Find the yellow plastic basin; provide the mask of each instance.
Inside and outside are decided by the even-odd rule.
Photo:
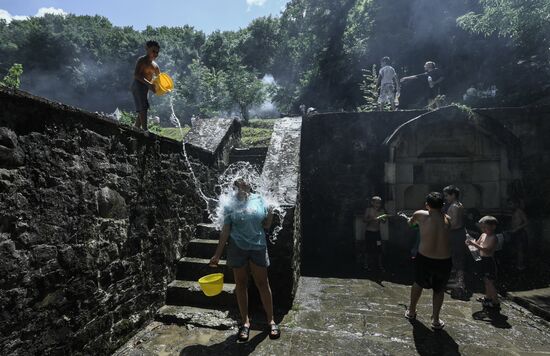
[[[223,288],[223,279],[224,275],[221,273],[216,273],[214,274],[210,274],[200,278],[198,282],[202,290],[205,295],[210,297],[215,296],[221,293]]]
[[[173,90],[174,86],[173,80],[171,78],[168,74],[164,73],[160,73],[154,80],[153,83],[155,86],[155,93],[159,96],[164,95],[172,90]]]

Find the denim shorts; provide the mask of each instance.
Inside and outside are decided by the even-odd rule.
[[[240,268],[248,265],[248,262],[251,261],[256,265],[262,267],[269,267],[270,263],[268,254],[267,247],[260,250],[244,250],[239,248],[234,242],[230,241],[227,248],[227,266],[234,268]]]

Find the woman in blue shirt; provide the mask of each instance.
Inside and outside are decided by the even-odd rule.
[[[260,195],[251,193],[250,184],[240,177],[233,183],[236,191],[236,198],[224,208],[224,224],[221,232],[218,246],[214,255],[210,261],[210,265],[218,265],[221,256],[226,243],[229,242],[227,252],[227,263],[233,270],[236,286],[235,290],[243,325],[239,328],[238,341],[247,341],[249,337],[250,320],[248,314],[248,269],[249,267],[259,292],[269,325],[269,338],[275,339],[280,337],[280,330],[273,318],[273,308],[272,295],[268,279],[267,268],[270,264],[265,233],[264,229],[268,229],[272,222],[272,212],[267,208],[264,200]]]

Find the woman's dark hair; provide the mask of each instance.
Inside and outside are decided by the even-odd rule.
[[[443,192],[449,195],[454,195],[456,199],[458,199],[460,194],[460,192],[459,188],[453,185],[449,185],[443,189]]]
[[[434,209],[439,210],[443,208],[444,200],[443,196],[441,193],[437,192],[430,192],[426,197],[426,202],[430,208]]]
[[[390,58],[386,56],[384,57],[383,57],[381,61],[384,64],[388,64],[389,66],[390,62]]]
[[[146,42],[146,46],[147,48],[156,47],[160,49],[160,46],[158,42],[156,41],[150,40]]]
[[[250,183],[245,180],[245,179],[241,177],[236,179],[235,180],[233,183],[234,186],[238,188],[241,185],[245,185],[250,191],[251,187]]]

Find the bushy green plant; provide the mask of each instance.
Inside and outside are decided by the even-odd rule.
[[[22,64],[16,63],[11,66],[6,75],[0,82],[0,85],[11,88],[18,89],[20,86],[20,79],[23,72],[23,68]]]
[[[378,95],[377,84],[378,78],[376,65],[373,65],[371,70],[363,69],[363,80],[360,84],[360,89],[364,100],[364,104],[362,106],[358,107],[358,111],[363,112],[370,111],[374,111],[378,109],[377,98],[378,100]]]

